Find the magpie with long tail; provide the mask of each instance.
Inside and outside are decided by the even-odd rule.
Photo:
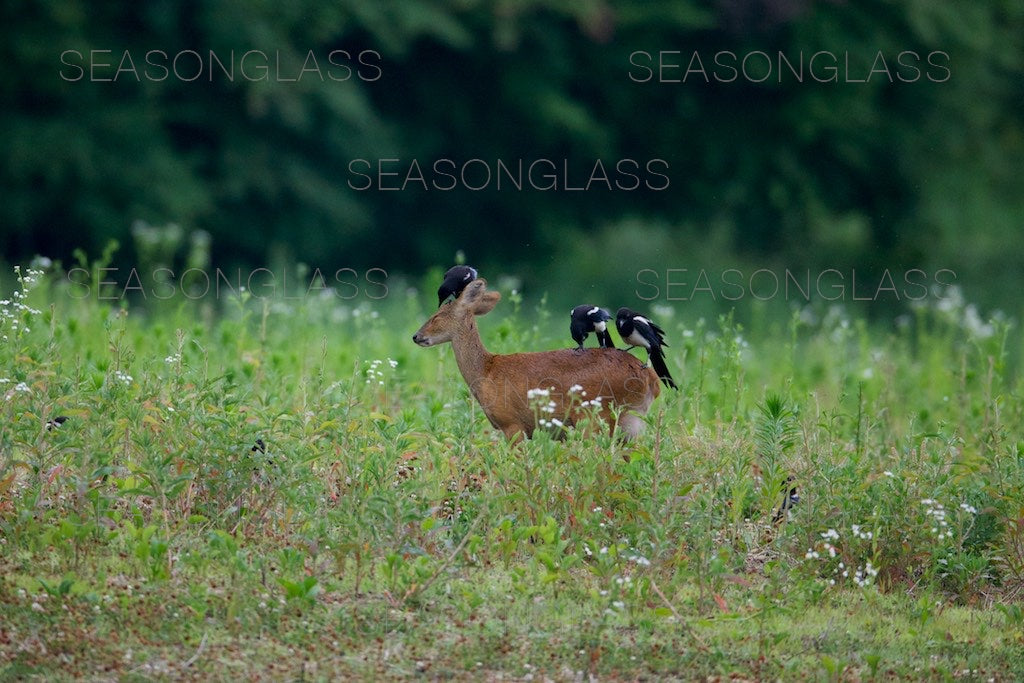
[[[573,339],[578,345],[577,352],[582,352],[584,341],[591,332],[596,332],[599,348],[615,348],[606,323],[613,318],[608,311],[599,307],[588,305],[580,305],[572,309],[570,313],[570,332]]]
[[[651,365],[665,386],[674,389],[678,389],[667,367],[662,347],[668,346],[664,339],[664,331],[649,319],[630,309],[624,307],[617,310],[616,321],[616,327],[623,340],[630,348],[643,347],[648,350]]]
[[[463,265],[459,265],[451,268],[445,273],[443,281],[438,290],[438,307],[442,304],[450,297],[458,298],[458,297],[469,283],[478,278],[478,274],[476,269],[472,267]]]

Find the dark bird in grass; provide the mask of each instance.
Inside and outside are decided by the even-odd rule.
[[[280,463],[273,453],[269,452],[266,444],[262,438],[257,438],[251,447],[249,453],[254,476],[259,476],[264,480],[269,481],[274,473],[279,471]]]
[[[791,475],[784,480],[781,488],[784,496],[781,504],[773,517],[772,522],[776,523],[782,520],[792,508],[800,502],[800,497],[794,483],[796,478]]]
[[[64,424],[69,418],[66,416],[60,415],[51,419],[46,422],[46,428],[48,431],[53,429],[58,428]]]
[[[608,311],[599,307],[588,305],[580,305],[571,310],[570,332],[573,339],[578,345],[577,352],[582,352],[584,347],[584,341],[590,332],[596,332],[599,348],[615,348],[606,322],[613,318]]]
[[[662,347],[668,346],[664,339],[664,331],[649,319],[630,309],[623,307],[618,310],[616,318],[616,327],[623,340],[630,348],[643,347],[648,350],[651,365],[661,380],[666,386],[674,389],[678,388],[670,374],[666,364]]]
[[[451,268],[445,273],[443,281],[438,290],[438,306],[442,305],[448,298],[453,296],[457,298],[469,283],[478,278],[477,270],[469,266],[459,265]]]

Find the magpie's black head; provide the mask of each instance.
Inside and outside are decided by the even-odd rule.
[[[616,326],[621,329],[624,323],[638,315],[636,312],[626,307],[618,308],[616,315]]]
[[[467,285],[478,277],[476,269],[472,267],[463,265],[451,267],[445,274],[442,283],[438,290],[438,304],[439,306],[451,297],[458,298]]]
[[[464,265],[459,265],[451,267],[445,274],[444,277],[445,280],[452,279],[456,279],[464,282],[467,284],[478,277],[476,269],[470,266]]]
[[[783,481],[781,485],[781,489],[784,493],[788,488],[791,494],[796,494],[796,477],[792,475],[787,475]]]

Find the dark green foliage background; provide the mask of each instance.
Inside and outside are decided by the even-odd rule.
[[[952,268],[971,299],[1017,312],[1016,276],[1024,262],[1018,242],[1024,207],[1024,6],[1013,0],[961,3],[758,0],[600,2],[348,0],[340,2],[81,2],[6,2],[0,65],[0,245],[6,261],[41,253],[68,261],[75,246],[96,256],[112,237],[123,244],[117,258],[133,264],[131,225],[137,220],[209,232],[215,265],[302,261],[325,268],[374,266],[409,274],[450,263],[460,248],[471,262],[549,288],[552,276],[571,262],[582,281],[609,279],[608,292],[633,279],[637,268],[768,267],[856,268],[875,275],[885,268]],[[413,158],[427,171],[434,160],[567,160],[572,183],[584,181],[595,161],[664,159],[670,166],[668,191],[425,190],[414,182],[404,192],[354,191],[353,159],[401,159],[393,167],[403,173]],[[143,61],[148,50],[214,52],[223,59],[257,49],[281,61],[280,77],[254,83],[242,78],[146,79]],[[715,83],[713,56],[717,51],[783,53],[791,62],[825,50],[840,60],[839,83],[777,78]],[[322,65],[334,49],[378,52],[379,80],[338,82],[316,75],[290,82],[312,50]],[[678,49],[679,77],[697,50],[712,82],[692,73],[685,83],[634,82],[630,54]],[[109,50],[113,65],[129,50],[141,77],[125,72],[114,82],[66,81],[78,73],[60,62],[66,49],[86,56],[69,60],[89,68],[88,50]],[[921,75],[913,84],[896,79],[896,56],[907,49],[920,55]],[[892,71],[862,82],[880,51]],[[937,50],[950,75],[927,67],[925,56]],[[96,73],[112,77],[116,65]]]

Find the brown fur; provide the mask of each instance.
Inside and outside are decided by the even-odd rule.
[[[591,348],[579,353],[572,349],[502,355],[489,353],[483,346],[474,316],[489,313],[500,299],[500,294],[486,290],[486,281],[479,279],[470,283],[456,301],[443,305],[420,329],[413,338],[416,343],[426,347],[451,341],[460,371],[491,424],[511,439],[532,436],[538,417],[548,419],[555,418],[570,426],[580,417],[580,402],[601,397],[600,417],[615,431],[617,410],[618,422],[628,436],[637,436],[645,425],[639,416],[645,414],[661,390],[657,374],[632,355],[621,349]],[[540,388],[551,392],[547,398],[527,399],[527,391]],[[555,403],[554,413],[538,411],[548,400]],[[580,385],[584,393],[570,394],[569,389],[574,385]]]

